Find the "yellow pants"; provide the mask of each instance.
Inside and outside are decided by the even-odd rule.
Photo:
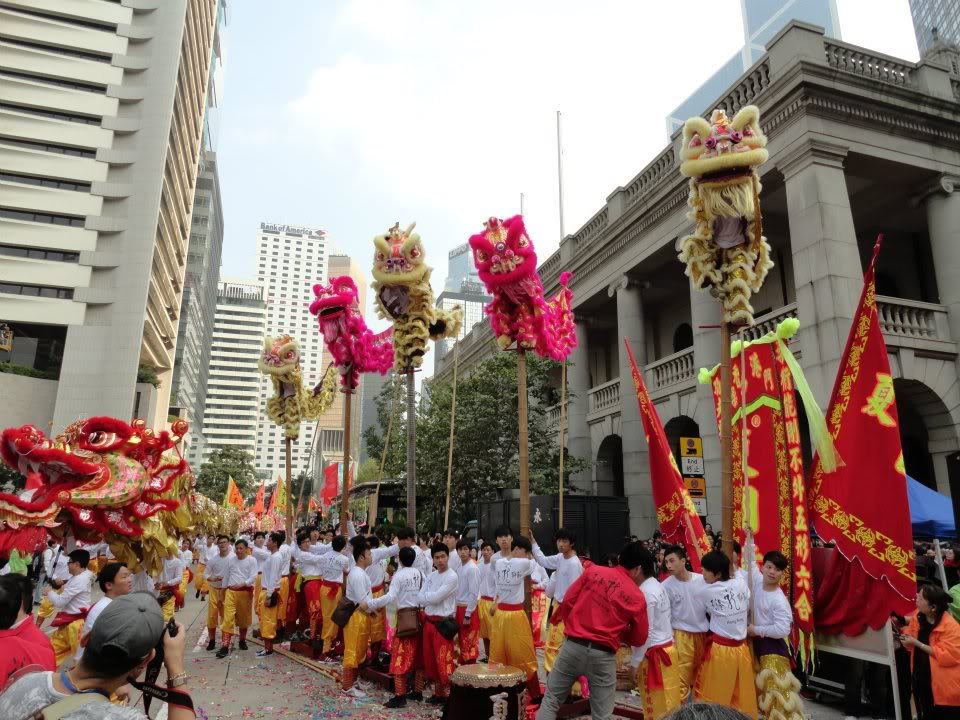
[[[185,568],[183,572],[182,579],[179,590],[180,590],[181,596],[186,597],[187,588],[188,584],[189,576],[189,570]]]
[[[382,608],[370,617],[370,643],[383,642],[386,638],[386,610]],[[383,596],[385,590],[381,589],[372,593],[372,597],[375,599]]]
[[[547,623],[547,635],[544,647],[544,670],[548,673],[552,671],[554,663],[561,649],[564,639],[564,623],[560,622],[555,625]],[[556,604],[552,612],[557,612],[560,604]],[[553,613],[551,613],[552,619]]]
[[[175,612],[176,599],[175,596],[171,596],[164,604],[162,608],[163,619],[166,624],[174,616]]]
[[[778,654],[770,654],[759,657],[760,670],[756,679],[758,691],[758,704],[765,717],[781,717],[787,720],[803,720],[804,716],[803,704],[799,694],[801,684],[792,673],[789,659]]]
[[[490,609],[493,605],[493,601],[480,598],[478,601],[476,612],[479,616],[480,630],[480,638],[489,640],[493,617],[490,616]]]
[[[258,618],[260,613],[260,607],[259,600],[261,588],[262,577],[262,573],[258,573],[255,581],[253,593],[253,597],[256,599],[255,604],[255,610]]]
[[[285,623],[289,592],[289,580],[287,575],[281,576],[279,591],[278,618],[281,624]]]
[[[492,619],[490,655],[489,659],[490,663],[498,663],[515,667],[521,670],[529,677],[538,673],[538,665],[529,618],[523,610],[504,610],[498,609]]]
[[[202,593],[206,593],[209,589],[205,580],[205,569],[206,565],[203,563],[199,563],[194,576],[194,588]]]
[[[338,603],[342,593],[342,587],[336,591],[335,596],[331,597],[328,594],[328,588],[324,587],[321,591],[321,608],[323,620],[322,627],[323,651],[328,652],[333,648],[339,629],[332,619],[332,615]]]
[[[265,591],[261,589],[258,595],[257,611],[259,620],[260,637],[266,640],[272,640],[276,637],[277,627],[277,621],[279,609],[279,603],[272,608],[266,606],[266,601],[269,599]]]
[[[653,689],[650,682],[651,658],[645,657],[640,666],[637,678],[637,689],[643,701],[643,714],[644,720],[659,720],[672,712],[680,706],[684,699],[678,664],[678,654],[675,646],[663,649],[670,661],[670,665],[660,661],[660,671],[663,687]]]
[[[97,575],[99,571],[100,566],[98,556],[91,556],[88,563],[87,569],[95,575]]]
[[[223,614],[224,589],[210,587],[208,601],[207,626],[211,633],[215,631]]]
[[[724,646],[714,642],[700,667],[694,687],[694,696],[697,701],[710,702],[735,708],[752,718],[756,719],[758,715],[757,698],[751,649],[747,643],[734,647]]]
[[[42,620],[50,617],[56,613],[56,609],[45,594],[42,598],[40,606],[37,612],[37,617]],[[53,591],[54,593],[58,594],[62,593],[63,588],[62,587]]]
[[[248,629],[252,622],[253,595],[251,590],[238,590],[226,589],[225,593],[223,617],[220,628],[223,636],[233,635],[237,627],[243,630]]]
[[[370,640],[371,624],[370,616],[357,609],[351,616],[349,621],[344,628],[344,645],[343,668],[358,668],[361,663],[365,661]]]
[[[81,632],[85,621],[81,619],[56,628],[50,636],[50,642],[55,653],[55,660],[57,667],[65,660],[74,656],[79,646]]]
[[[677,660],[682,692],[682,697],[685,701],[693,687],[697,672],[702,663],[706,640],[708,633],[694,633],[674,628],[674,646],[678,656]]]

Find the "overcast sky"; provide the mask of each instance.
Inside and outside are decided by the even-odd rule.
[[[504,217],[519,211],[520,193],[524,193],[527,225],[541,260],[549,256],[559,244],[555,111],[563,111],[565,231],[572,234],[600,208],[610,192],[627,182],[668,144],[664,117],[743,45],[739,0],[688,0],[681,2],[590,0],[462,0],[322,0],[230,0],[218,155],[226,225],[223,274],[253,278],[256,231],[261,221],[324,227],[339,248],[370,268],[373,238],[395,222],[417,221],[431,266],[435,293],[444,285],[447,252],[479,229],[490,214]],[[843,40],[907,60],[918,59],[907,0],[837,0]]]

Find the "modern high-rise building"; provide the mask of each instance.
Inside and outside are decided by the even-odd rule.
[[[203,119],[218,6],[217,0],[173,0],[142,2],[7,0],[0,9],[0,322],[13,329],[12,357],[19,364],[42,371],[58,382],[45,390],[52,398],[45,420],[57,431],[82,416],[107,415],[128,419],[135,413],[156,427],[166,423],[196,180],[202,147]]]
[[[444,290],[458,293],[461,289],[461,284],[466,281],[479,282],[468,243],[463,243],[448,252],[448,269],[447,276],[444,286]]]
[[[319,382],[325,367],[323,360],[323,343],[317,328],[316,319],[308,311],[313,298],[312,287],[315,283],[326,283],[328,278],[330,245],[322,229],[274,223],[260,223],[257,239],[257,279],[265,285],[267,296],[267,320],[265,333],[272,336],[289,334],[300,344],[303,381],[312,385]],[[268,378],[260,377],[260,412],[257,433],[256,471],[263,477],[274,479],[285,470],[284,438],[282,429],[271,422],[265,413],[266,401],[273,393],[272,384]],[[310,469],[310,458],[315,427],[313,423],[304,423],[299,438],[292,446],[293,476]]]
[[[256,451],[258,421],[260,417],[260,376],[258,367],[268,316],[265,285],[259,281],[224,278],[218,283],[207,392],[202,431],[205,442],[197,468],[217,449],[234,448],[245,450],[253,457]]]
[[[944,44],[956,46],[960,45],[960,0],[909,0],[909,3],[919,50],[921,57],[928,53],[938,41]]]
[[[666,117],[667,134],[671,135],[678,130],[689,117],[707,114],[713,109],[710,104],[716,102],[740,76],[755,64],[765,54],[765,45],[794,19],[823,27],[828,38],[841,39],[839,17],[835,0],[740,0],[744,39],[744,45],[738,53],[725,63],[680,105]],[[734,111],[740,108],[725,108]]]
[[[484,308],[493,299],[486,294],[484,286],[477,280],[464,279],[457,290],[450,290],[446,289],[436,298],[436,306],[448,310],[458,305],[463,309],[463,321],[457,339],[462,339],[472,330],[473,326],[485,319]],[[452,340],[446,338],[436,342],[437,358],[442,358],[452,347]]]
[[[361,385],[360,416],[360,431],[358,463],[361,464],[371,457],[363,434],[370,426],[379,427],[379,415],[376,401],[385,386],[389,385],[393,386],[395,375],[391,372],[386,375],[382,376],[377,373],[370,373],[363,376]],[[405,402],[405,398],[397,397],[396,402]],[[380,458],[378,456],[375,460],[379,462]]]

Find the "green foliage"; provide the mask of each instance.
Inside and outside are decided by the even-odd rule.
[[[148,365],[141,364],[138,368],[137,375],[137,382],[150,384],[156,388],[160,386],[160,381],[158,377],[156,368]]]
[[[391,432],[390,442],[384,468],[384,478],[392,478],[405,477],[406,461],[406,384],[403,378],[399,379],[393,374],[393,381],[384,385],[375,401],[378,414],[378,424],[366,428],[363,433],[369,455],[377,464],[377,472],[385,443],[385,438],[392,407],[394,417]]]
[[[25,485],[25,477],[15,470],[0,461],[0,491],[11,493],[16,493],[22,491]]]
[[[368,482],[376,482],[379,476],[379,461],[372,458],[367,458],[359,467],[357,473],[357,484]]]
[[[0,373],[5,373],[41,379],[58,379],[58,374],[54,371],[45,371],[9,362],[0,362]]]
[[[234,448],[215,449],[208,461],[202,465],[198,474],[196,487],[197,491],[218,502],[222,502],[227,489],[229,476],[233,478],[242,495],[246,496],[254,487],[256,480],[252,457],[248,452]]]

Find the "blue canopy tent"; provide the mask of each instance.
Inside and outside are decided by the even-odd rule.
[[[915,537],[920,537],[944,539],[956,539],[957,535],[951,499],[929,488],[907,475],[907,486],[912,528]]]

